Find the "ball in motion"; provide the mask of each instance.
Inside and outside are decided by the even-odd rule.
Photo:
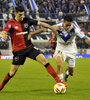
[[[58,94],[63,93],[67,92],[66,91],[66,88],[64,84],[60,83],[58,83],[54,85],[54,92]]]

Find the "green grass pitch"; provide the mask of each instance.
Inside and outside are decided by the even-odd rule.
[[[0,91],[0,100],[90,100],[90,59],[88,58],[84,59],[84,58],[82,59],[76,59],[76,63],[75,72],[73,77],[69,77],[68,82],[67,81],[68,85],[67,90],[65,94],[55,94],[53,91],[53,87],[56,82],[55,81],[47,72],[45,68],[42,65],[35,61],[28,59],[26,61],[24,65],[20,67],[16,74],[8,83],[2,91]],[[7,73],[8,73],[11,65],[12,60],[0,60],[0,84]],[[54,59],[48,59],[48,60],[54,68],[56,71],[56,63]],[[66,64],[64,64],[63,72],[65,70],[66,66]]]

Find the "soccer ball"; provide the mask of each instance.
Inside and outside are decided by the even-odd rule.
[[[63,93],[67,92],[66,91],[66,88],[64,84],[60,83],[58,83],[54,85],[54,92],[58,94]]]

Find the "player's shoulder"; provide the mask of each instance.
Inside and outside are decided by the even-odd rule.
[[[31,20],[29,16],[25,16],[23,20],[24,21],[32,20],[32,18]]]
[[[9,24],[14,24],[15,22],[15,20],[13,18],[11,19],[6,23]]]
[[[14,22],[15,20],[13,18],[8,21],[9,22]]]
[[[75,21],[72,22],[74,29],[80,29],[80,28],[77,22]]]

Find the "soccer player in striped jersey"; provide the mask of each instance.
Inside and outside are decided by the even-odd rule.
[[[85,35],[81,30],[75,20],[74,22],[73,19],[71,15],[66,15],[64,18],[59,24],[53,26],[58,27],[59,27],[58,33],[57,36],[57,44],[56,49],[54,55],[55,59],[56,59],[57,66],[57,70],[58,78],[59,76],[60,80],[63,80],[63,65],[64,61],[68,63],[67,64],[68,67],[65,72],[65,80],[66,82],[69,75],[73,76],[75,64],[75,58],[77,51],[77,49],[75,41],[76,36],[78,36],[83,39],[84,39],[86,43],[90,45],[90,38],[86,36]],[[51,30],[50,29],[46,29],[47,32]]]

